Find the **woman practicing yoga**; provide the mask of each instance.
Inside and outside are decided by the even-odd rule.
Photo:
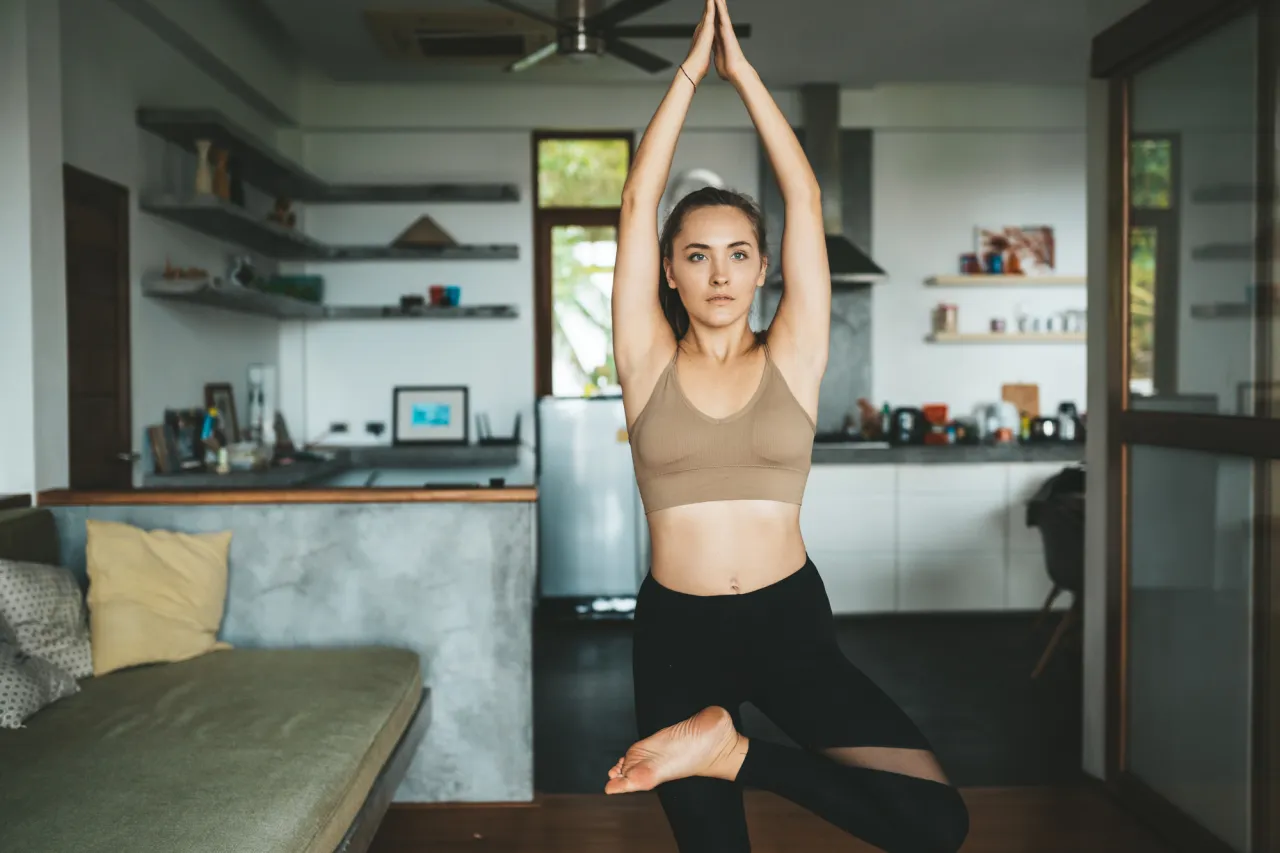
[[[809,470],[820,386],[828,355],[830,283],[817,181],[794,133],[740,49],[723,0],[708,0],[691,48],[645,132],[624,188],[613,293],[614,350],[639,486],[650,527],[652,564],[637,596],[633,672],[640,739],[608,773],[607,794],[656,790],[681,852],[749,851],[742,786],[771,790],[889,853],[955,853],[969,830],[966,805],[943,773],[926,739],[902,710],[839,650],[826,589],[801,540],[799,510]],[[757,334],[747,324],[753,293],[764,284],[768,253],[761,213],[748,197],[716,188],[699,189],[677,202],[656,243],[658,207],[686,111],[713,59],[717,71],[741,96],[768,153],[787,208],[780,266],[786,288],[768,332]],[[740,734],[739,707],[748,700],[774,721],[800,748],[749,739]]]

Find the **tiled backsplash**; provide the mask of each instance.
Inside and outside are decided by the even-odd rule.
[[[874,284],[851,288],[843,287],[833,290],[829,353],[826,371],[821,385],[817,426],[820,433],[842,430],[846,414],[857,414],[857,399],[872,396],[872,369],[871,310]],[[775,288],[765,288],[759,298],[761,329],[771,321],[782,293]]]

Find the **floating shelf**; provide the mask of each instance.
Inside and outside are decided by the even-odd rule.
[[[295,229],[287,228],[267,219],[257,217],[241,207],[214,196],[176,197],[167,194],[145,197],[139,204],[142,210],[177,223],[199,233],[232,243],[276,260],[293,261],[446,260],[488,260],[519,259],[519,247],[514,244],[405,247],[381,246],[329,246]]]
[[[204,109],[167,109],[141,108],[135,113],[138,126],[193,153],[196,139],[209,139],[214,147],[229,150],[245,182],[275,196],[284,196],[296,201],[319,203],[369,202],[374,203],[417,202],[515,202],[520,200],[519,186],[512,183],[473,183],[449,182],[406,184],[331,184],[285,156],[216,110]]]
[[[926,279],[925,283],[930,286],[941,287],[977,287],[996,286],[1019,287],[1079,286],[1088,283],[1085,276],[1050,275],[976,275],[953,275],[933,276]]]
[[[1249,203],[1257,201],[1257,192],[1255,187],[1248,184],[1219,184],[1206,186],[1195,190],[1192,194],[1192,202],[1202,204],[1233,203]]]
[[[1086,341],[1086,334],[1082,332],[1026,333],[1009,332],[1005,333],[938,333],[930,334],[926,339],[929,343],[948,344],[973,343],[1082,343]]]
[[[1199,319],[1244,318],[1252,319],[1259,315],[1258,307],[1244,302],[1237,303],[1215,303],[1192,305],[1190,309],[1191,317]]]
[[[1220,244],[1209,244],[1192,249],[1191,256],[1193,260],[1204,261],[1233,261],[1237,260],[1250,261],[1254,259],[1254,245],[1246,243],[1232,244],[1227,242]]]
[[[236,282],[219,278],[185,279],[167,279],[161,276],[148,276],[143,278],[143,294],[153,298],[186,302],[238,312],[282,319],[306,319],[329,320],[354,319],[436,319],[515,318],[519,312],[513,305],[468,305],[444,307],[429,306],[407,311],[398,306],[345,306],[323,305],[242,286]]]

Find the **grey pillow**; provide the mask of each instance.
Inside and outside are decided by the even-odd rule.
[[[26,655],[20,651],[12,629],[0,618],[0,728],[21,728],[24,722],[38,711],[60,699],[77,693],[80,689],[74,675],[48,661]]]
[[[84,597],[73,575],[66,568],[38,563],[0,559],[0,617],[8,623],[16,637],[17,649],[24,655],[45,660],[78,678],[89,677],[93,671],[91,642]]]

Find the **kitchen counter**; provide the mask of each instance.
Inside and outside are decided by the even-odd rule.
[[[217,492],[248,490],[309,490],[396,489],[402,491],[421,488],[430,490],[475,488],[486,493],[495,489],[533,486],[532,461],[522,459],[522,447],[515,445],[483,446],[476,445],[436,447],[373,445],[333,446],[312,447],[315,452],[331,457],[323,460],[294,462],[259,471],[232,471],[222,474],[212,471],[166,474],[150,472],[144,474],[141,488],[148,491]],[[490,479],[502,479],[502,486],[490,487]]]
[[[887,447],[872,445],[815,443],[812,459],[814,465],[877,464],[911,465],[928,464],[954,464],[1063,462],[1068,463],[1082,461],[1085,453],[1085,443],[1072,443],[1016,444],[1001,445],[893,446]]]

